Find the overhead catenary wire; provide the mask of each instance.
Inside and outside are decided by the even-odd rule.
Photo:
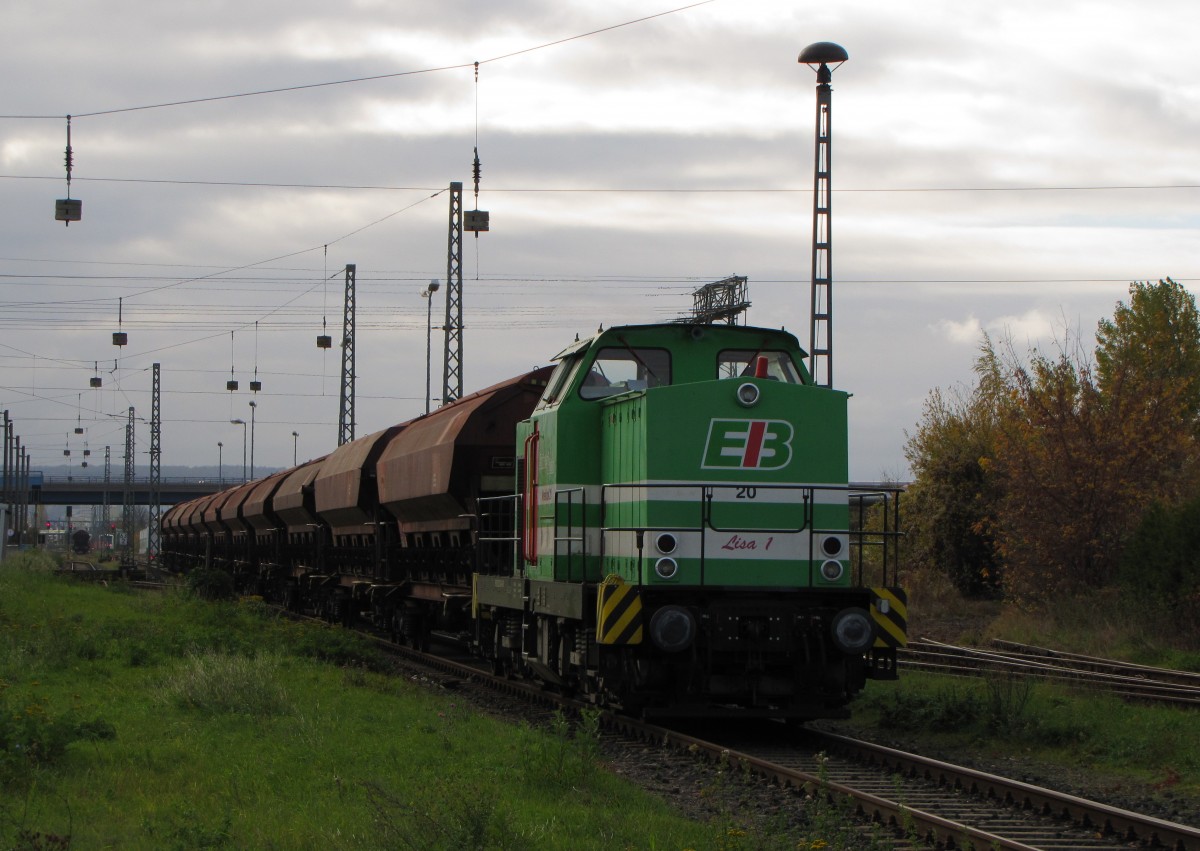
[[[834,194],[978,193],[1007,193],[1195,190],[1200,188],[1200,183],[1135,183],[1131,184],[1093,184],[978,186],[910,186],[839,187],[830,190]],[[764,187],[760,186],[726,187],[707,186],[687,187],[653,186],[501,186],[490,186],[489,191],[498,194],[778,194],[811,194],[811,187],[795,186]],[[308,184],[242,181],[215,181],[143,178],[76,177],[75,181],[86,182],[213,186],[231,186],[235,187],[359,191],[406,191],[435,192],[438,187],[359,184]],[[0,180],[29,180],[56,181],[62,178],[50,176],[14,175],[0,174]]]
[[[118,297],[119,310],[123,311],[123,300],[158,292],[198,281],[211,279],[224,272],[234,272],[296,256],[316,250],[317,245],[309,248],[219,271],[193,277],[156,287],[145,289],[127,296]],[[334,244],[410,210],[427,201],[437,197],[447,190],[443,188],[406,206],[340,236],[320,246],[327,254],[328,246]],[[173,344],[153,351],[160,351],[204,341],[216,335],[210,335],[203,338]],[[281,309],[314,289],[316,284],[312,288],[268,312],[264,316],[269,316],[277,310]],[[75,303],[84,303],[111,302],[112,297],[79,300]],[[247,328],[252,320],[240,324],[239,328]],[[151,352],[141,352],[143,356]]]
[[[699,0],[693,3],[608,26],[516,50],[477,62],[455,63],[413,70],[257,90],[125,107],[74,113],[75,118],[89,118],[238,99],[287,93],[449,71],[501,61],[598,35],[713,3],[718,0]],[[30,114],[0,115],[0,119],[27,120],[61,119],[62,115]]]

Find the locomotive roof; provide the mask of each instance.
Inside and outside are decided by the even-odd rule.
[[[799,350],[801,358],[807,358],[807,352],[800,346],[796,337],[785,329],[778,329],[755,326],[740,326],[721,324],[679,322],[615,326],[574,342],[555,355],[553,360],[557,361],[575,353],[591,347],[599,342],[616,339],[632,334],[642,336],[652,332],[678,332],[682,330],[696,338],[697,334],[712,334],[718,337],[734,338],[753,334],[764,335],[782,339],[785,344]]]

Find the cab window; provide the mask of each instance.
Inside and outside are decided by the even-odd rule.
[[[568,356],[559,361],[547,382],[547,386],[536,408],[538,410],[553,406],[559,401],[562,394],[569,385],[583,359],[578,356]]]
[[[755,376],[759,358],[765,359],[766,377],[790,384],[802,384],[803,380],[788,351],[774,350],[724,350],[718,356],[717,377],[722,378]]]
[[[598,352],[580,386],[579,395],[585,399],[597,399],[632,391],[671,384],[671,365],[670,354],[667,350],[625,347],[605,347]]]

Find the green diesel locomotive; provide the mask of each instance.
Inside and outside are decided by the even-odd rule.
[[[837,716],[868,678],[895,678],[895,649],[905,641],[905,594],[896,584],[895,493],[850,491],[847,479],[847,393],[812,385],[796,338],[781,330],[725,325],[662,324],[611,328],[564,350],[532,415],[517,426],[518,506],[506,512],[503,498],[482,503],[481,560],[472,595],[478,646],[499,663],[646,713],[686,714],[747,713],[800,718]],[[521,517],[517,535],[510,536],[487,519]]]

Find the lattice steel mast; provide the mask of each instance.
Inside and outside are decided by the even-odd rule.
[[[128,567],[132,567],[134,563],[134,532],[135,517],[133,485],[135,471],[134,458],[134,434],[135,412],[134,407],[129,407],[126,431],[124,469],[124,497],[122,523],[125,536],[122,564]]]
[[[445,337],[442,402],[446,404],[461,398],[463,383],[462,367],[463,353],[462,266],[462,182],[451,182],[449,188],[449,215],[445,327]]]
[[[161,399],[160,363],[152,363],[152,388],[150,434],[150,466],[149,483],[150,497],[147,540],[147,560],[153,567],[158,559],[160,547],[161,493],[161,445],[160,441],[161,429],[160,403]]]
[[[829,42],[819,42],[808,46],[800,53],[798,61],[813,67],[817,74],[812,243],[810,344],[810,371],[816,385],[833,387],[833,351],[832,328],[833,307],[831,209],[831,75],[830,62],[836,67],[848,60],[848,52],[839,45]]]
[[[23,543],[29,541],[30,523],[28,518],[30,494],[30,471],[31,457],[28,452],[21,452],[20,457],[20,483],[21,493],[19,498],[18,531],[19,540]]]
[[[353,441],[355,437],[355,360],[354,353],[356,264],[347,264],[345,268],[345,291],[341,367],[341,383],[338,446]]]
[[[13,479],[13,468],[12,435],[13,427],[8,410],[3,410],[2,438],[3,442],[2,465],[0,472],[0,510],[4,514],[0,515],[0,561],[4,560],[8,542],[8,533],[11,521],[11,504],[14,500],[15,490]]]
[[[112,531],[110,527],[111,522],[110,503],[111,465],[111,447],[106,444],[104,458],[104,484],[102,501],[102,515],[103,531],[107,533]]]

